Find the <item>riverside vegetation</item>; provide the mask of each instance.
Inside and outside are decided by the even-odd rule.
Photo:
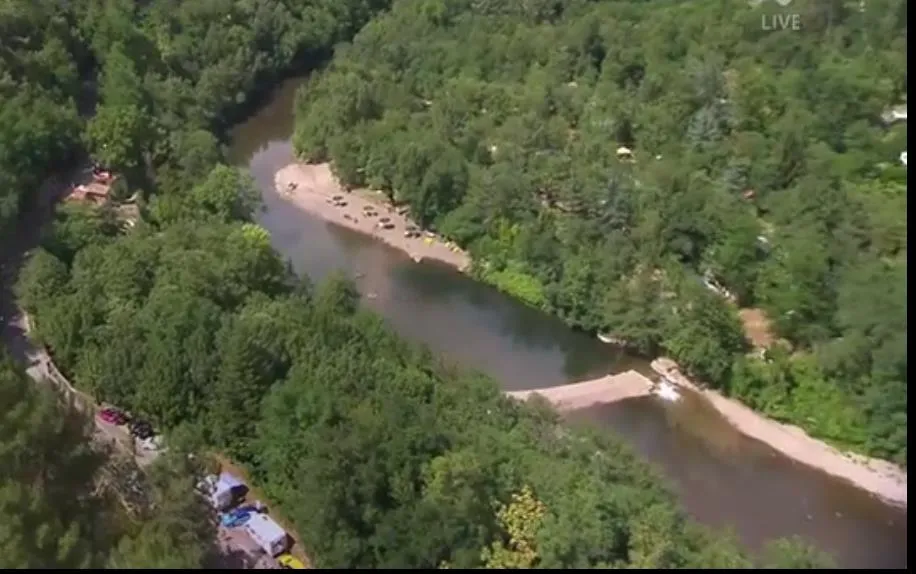
[[[86,151],[126,176],[126,192],[143,191],[143,221],[125,234],[108,208],[63,207],[46,239],[21,272],[17,291],[22,305],[32,314],[36,339],[49,347],[61,369],[84,391],[149,418],[169,431],[174,450],[215,448],[241,462],[296,529],[318,565],[329,567],[816,567],[827,560],[798,541],[778,541],[753,560],[725,533],[702,528],[688,521],[656,474],[611,436],[565,428],[546,404],[514,404],[487,377],[450,370],[426,351],[401,341],[374,315],[360,308],[354,286],[337,277],[316,288],[294,275],[271,248],[266,232],[250,222],[257,198],[250,179],[222,163],[221,128],[244,109],[256,86],[317,58],[389,4],[369,1],[276,1],[78,0],[64,4],[47,0],[7,0],[0,4],[0,31],[6,43],[0,54],[0,212],[6,229],[48,171]],[[181,514],[190,504],[158,504],[168,525],[150,527],[165,534],[124,538],[97,535],[81,508],[60,501],[57,486],[24,493],[36,475],[59,477],[71,457],[42,455],[54,442],[35,423],[61,418],[44,414],[16,419],[34,401],[23,374],[3,366],[5,405],[2,433],[11,461],[31,460],[28,472],[10,463],[2,476],[2,511],[8,518],[2,547],[12,566],[201,567],[207,540],[203,513]],[[395,3],[394,17],[406,18],[403,5],[431,18],[445,16],[461,2]],[[81,119],[76,102],[88,94],[99,96],[92,119]],[[495,22],[540,20],[548,31],[551,18],[511,12]],[[525,277],[520,258],[511,268],[492,263],[492,272]],[[182,492],[190,493],[189,469],[174,470]],[[42,438],[32,447],[24,440],[23,427],[38,428]],[[713,299],[696,298],[720,317],[729,317]],[[26,532],[61,532],[37,543]],[[391,20],[381,18],[367,30],[390,30]],[[84,555],[70,549],[84,544],[100,549]],[[86,435],[67,432],[76,450]],[[502,174],[520,183],[525,171]],[[443,148],[446,161],[465,157]],[[471,182],[478,168],[464,160]],[[567,225],[589,225],[584,218],[567,220]],[[87,489],[66,486],[70,497]],[[25,503],[43,514],[24,514]]]
[[[817,1],[796,5],[803,31],[761,30],[760,13],[779,6],[749,8],[745,1],[635,2],[507,2],[404,0],[366,26],[300,93],[294,144],[307,161],[330,161],[345,185],[373,187],[410,206],[415,218],[471,251],[478,277],[585,330],[604,332],[647,354],[668,353],[692,375],[774,418],[796,424],[839,446],[907,465],[906,277],[906,169],[897,158],[906,148],[906,124],[887,125],[882,113],[906,100],[906,1],[880,0],[863,4]],[[748,355],[737,306],[763,309],[781,340],[763,359]],[[735,306],[702,285],[704,276],[725,287],[738,300]],[[634,152],[632,161],[615,153],[620,145]]]
[[[118,479],[110,477],[114,460],[110,454],[90,447],[92,421],[70,407],[62,406],[51,387],[39,387],[0,351],[0,397],[3,407],[0,418],[0,567],[9,569],[100,568],[180,568],[203,563],[212,550],[216,537],[214,524],[200,517],[206,515],[205,502],[192,491],[194,463],[169,456],[157,461],[143,482],[150,502],[132,517],[127,517],[115,497]]]

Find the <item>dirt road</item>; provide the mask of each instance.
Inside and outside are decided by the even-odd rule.
[[[8,331],[17,337],[17,348],[25,355],[20,359],[28,365],[26,369],[27,374],[38,383],[51,385],[60,395],[66,401],[79,411],[93,418],[95,428],[94,439],[113,446],[123,453],[131,454],[138,465],[142,468],[154,462],[158,456],[159,452],[143,450],[135,446],[135,442],[125,426],[120,426],[104,423],[94,416],[98,408],[92,399],[75,388],[60,372],[44,349],[34,345],[27,337],[30,328],[28,316],[17,309],[15,315],[8,320]]]
[[[91,398],[79,392],[56,368],[45,350],[33,344],[28,335],[30,325],[27,317],[16,305],[13,289],[19,273],[27,258],[29,252],[39,245],[43,228],[53,217],[54,207],[67,191],[70,182],[83,176],[87,168],[82,168],[48,179],[42,186],[32,204],[23,209],[16,226],[0,238],[0,338],[13,359],[26,366],[26,371],[33,380],[50,384],[79,410],[90,414],[95,421],[97,439],[118,446],[123,452],[132,450],[133,441],[126,429],[102,423],[94,418],[96,408]],[[156,453],[138,451],[135,456],[137,463],[143,466],[150,464],[156,457]]]

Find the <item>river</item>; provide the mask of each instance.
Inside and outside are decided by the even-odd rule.
[[[368,305],[378,312],[404,337],[424,344],[461,365],[491,374],[507,390],[546,387],[631,368],[649,373],[648,364],[563,325],[559,320],[526,306],[451,269],[431,263],[415,263],[403,253],[368,238],[314,218],[280,197],[273,188],[274,173],[291,161],[292,104],[299,79],[285,82],[259,112],[232,130],[230,156],[234,164],[248,168],[261,188],[265,208],[259,222],[270,231],[276,248],[291,261],[295,269],[317,280],[340,268],[354,278]],[[672,405],[651,397],[578,411],[570,417],[585,424],[596,424],[617,432],[626,442],[663,470],[687,510],[701,522],[717,526],[731,526],[745,543],[755,549],[765,540],[780,536],[800,535],[834,556],[844,568],[905,568],[907,559],[907,510],[890,507],[844,482],[790,460],[762,444],[735,431],[701,401],[690,398]]]

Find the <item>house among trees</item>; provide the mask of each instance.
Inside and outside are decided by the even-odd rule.
[[[81,184],[73,187],[65,199],[68,201],[85,201],[100,205],[107,203],[109,196],[110,187],[94,182],[87,184]]]
[[[90,202],[96,205],[102,205],[107,204],[110,198],[111,187],[118,178],[109,171],[98,167],[94,167],[92,171],[92,180],[87,183],[73,186],[66,198],[66,201]]]

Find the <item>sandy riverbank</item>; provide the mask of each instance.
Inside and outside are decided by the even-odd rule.
[[[733,399],[728,398],[715,391],[701,388],[681,373],[676,363],[668,358],[658,358],[652,362],[653,369],[672,382],[698,392],[707,399],[720,414],[742,433],[766,444],[785,455],[797,461],[843,479],[891,504],[907,507],[907,472],[887,461],[874,459],[851,453],[844,453],[817,439],[810,437],[800,428],[772,420]]]
[[[609,375],[593,380],[541,389],[506,392],[508,396],[522,400],[526,400],[533,394],[540,395],[553,404],[557,410],[574,410],[586,408],[596,405],[614,403],[622,400],[646,396],[651,394],[653,383],[649,378],[633,370],[614,375]]]
[[[276,189],[282,196],[299,207],[324,220],[373,237],[404,252],[416,261],[425,259],[438,261],[464,272],[469,267],[471,260],[468,254],[438,236],[405,237],[405,229],[415,225],[407,216],[399,214],[381,193],[365,190],[346,191],[333,174],[329,164],[305,164],[296,162],[280,169],[275,176]],[[388,218],[393,229],[382,229],[379,225],[380,218]],[[333,196],[342,196],[346,205],[334,205]],[[370,209],[378,213],[373,216],[367,215]]]

